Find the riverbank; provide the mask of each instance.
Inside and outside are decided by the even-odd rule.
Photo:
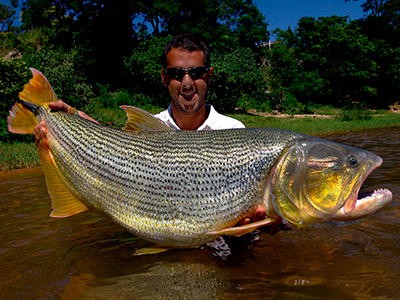
[[[229,115],[243,122],[245,126],[250,128],[255,127],[271,127],[291,130],[297,132],[321,137],[333,134],[338,134],[348,132],[361,131],[370,129],[381,128],[400,127],[400,113],[395,113],[390,111],[386,111],[374,114],[371,114],[369,118],[363,119],[357,119],[346,121],[336,115],[320,115],[316,114],[304,115],[287,115],[283,117],[280,115],[269,115],[267,114],[261,115],[241,114]]]
[[[310,115],[278,117],[273,115],[265,116],[246,114],[235,114],[231,116],[243,122],[247,128],[262,127],[270,127],[286,129],[306,134],[323,137],[328,135],[348,132],[353,131],[360,131],[381,128],[400,127],[400,113],[386,112],[382,114],[372,115],[370,119],[364,120],[343,121],[333,117],[323,117],[316,115]],[[39,160],[36,148],[33,142],[29,143],[13,142],[15,143],[0,143],[0,170],[5,171],[23,168],[34,167],[39,165]]]

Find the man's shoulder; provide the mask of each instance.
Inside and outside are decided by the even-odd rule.
[[[179,130],[179,128],[176,124],[171,116],[168,107],[168,109],[165,110],[160,112],[160,113],[154,115],[155,119],[156,118],[168,126],[175,129]]]
[[[222,129],[241,128],[245,128],[244,124],[238,120],[228,116],[222,114],[217,112],[211,104],[210,107],[210,111],[209,116],[204,125],[208,126],[211,129]]]
[[[169,120],[171,118],[169,113],[168,110],[169,109],[164,110],[153,116],[160,120],[164,121],[164,122]]]

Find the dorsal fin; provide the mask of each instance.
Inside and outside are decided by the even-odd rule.
[[[19,98],[22,100],[39,105],[44,105],[47,103],[57,101],[57,97],[52,88],[50,84],[44,75],[39,71],[33,68],[30,68],[33,76],[25,86],[23,90],[19,94]]]
[[[172,128],[166,125],[151,114],[139,108],[132,106],[126,105],[122,105],[124,106],[120,106],[126,113],[127,117],[127,121],[124,130],[129,131],[136,133],[149,132],[154,131],[158,131],[173,130]]]

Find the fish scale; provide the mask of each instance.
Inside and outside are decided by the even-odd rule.
[[[187,131],[158,132],[134,134],[96,125],[79,117],[62,113],[49,113],[44,107],[39,113],[40,118],[44,119],[48,125],[49,144],[56,162],[68,185],[80,199],[90,199],[90,204],[113,217],[115,221],[142,237],[157,241],[161,238],[176,246],[186,246],[190,244],[200,244],[210,239],[208,232],[233,225],[261,203],[269,171],[288,142],[299,136],[291,132],[278,132],[274,130],[232,130],[193,132]]]

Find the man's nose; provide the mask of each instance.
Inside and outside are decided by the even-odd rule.
[[[186,73],[182,79],[182,82],[181,86],[182,90],[189,90],[194,89],[194,83],[192,79],[189,74]]]

